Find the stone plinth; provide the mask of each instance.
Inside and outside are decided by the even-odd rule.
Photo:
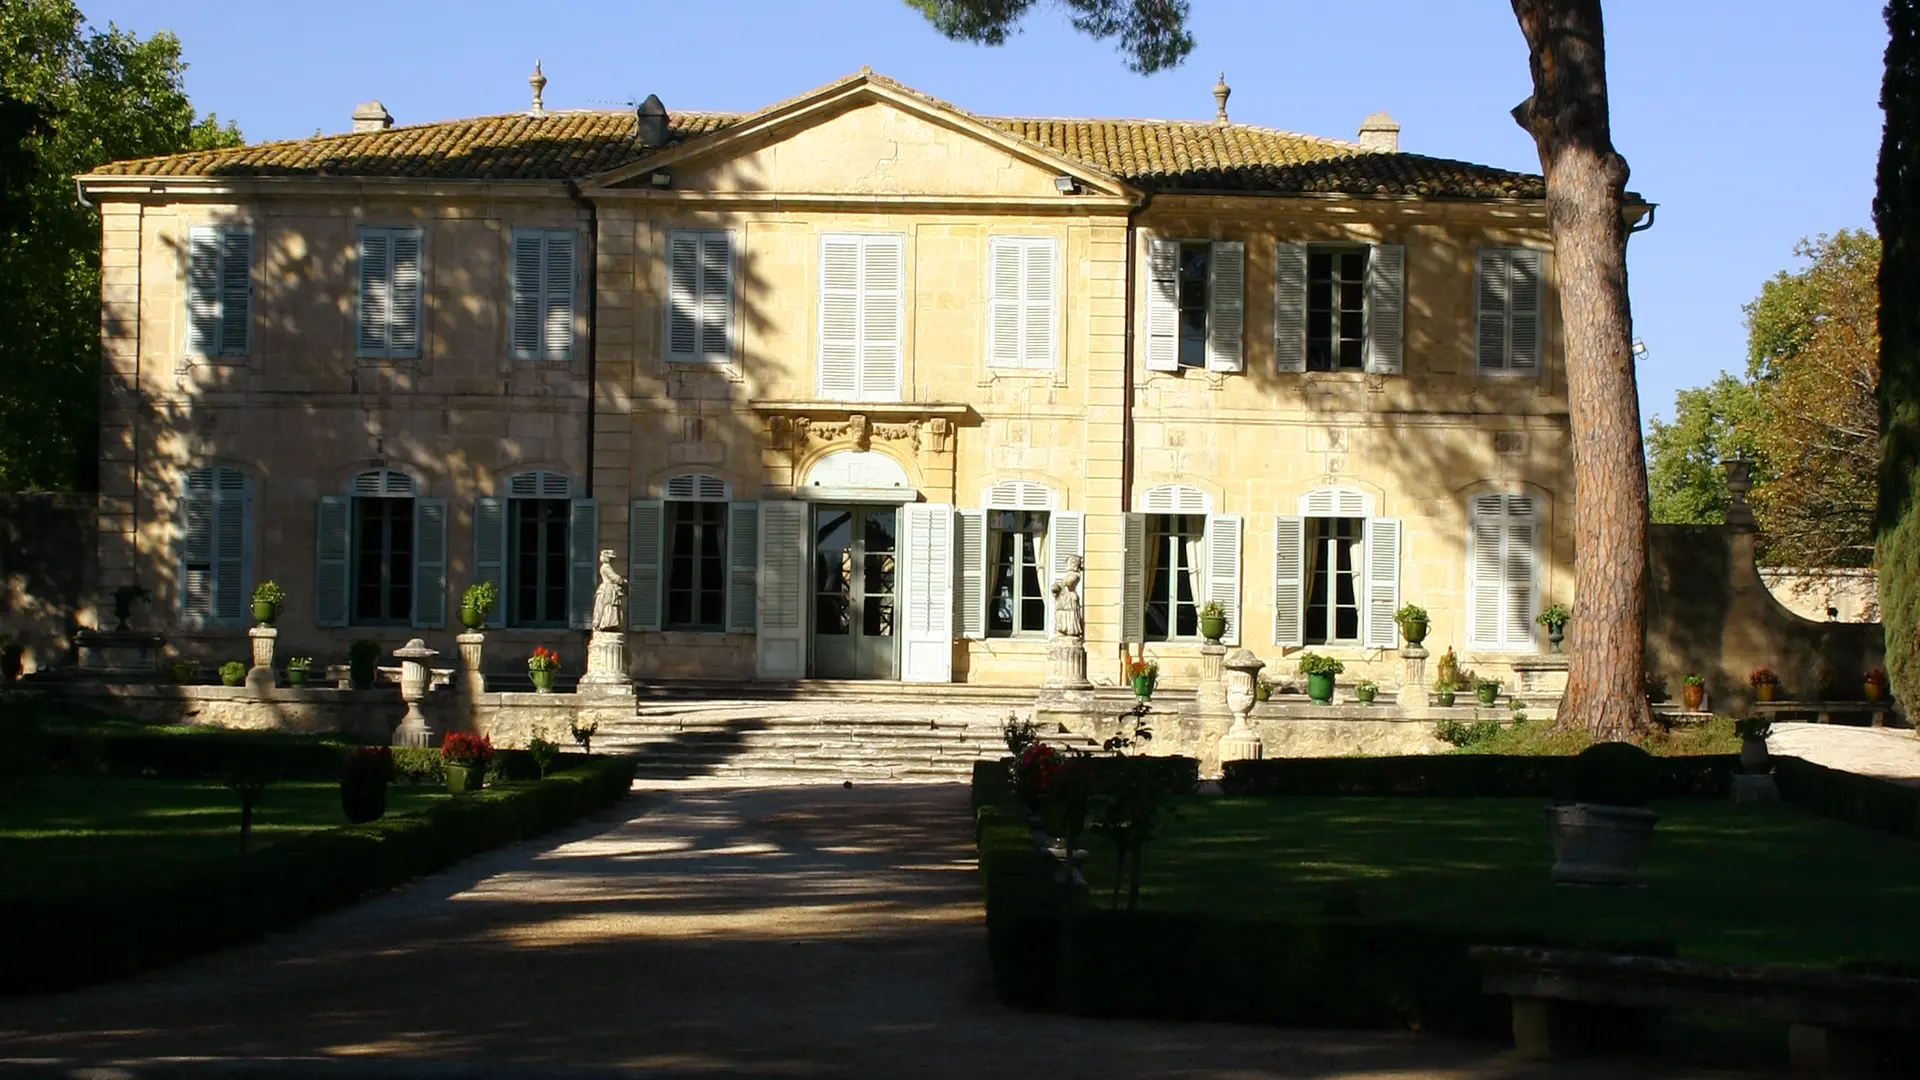
[[[1565,692],[1568,668],[1568,658],[1564,653],[1517,656],[1511,661],[1515,679],[1515,692],[1529,695],[1544,694],[1558,695]]]
[[[577,691],[581,695],[604,696],[631,696],[634,692],[632,682],[626,671],[627,662],[624,632],[595,629],[591,634],[588,645],[587,670],[578,682]]]
[[[165,670],[163,651],[165,640],[160,634],[134,631],[103,631],[83,629],[76,632],[74,639],[82,675],[99,678],[122,677],[152,678]]]
[[[1781,797],[1774,777],[1770,774],[1735,774],[1731,779],[1730,793],[1733,802],[1741,803],[1779,802]]]
[[[1063,636],[1056,636],[1049,641],[1047,671],[1042,686],[1043,691],[1055,690],[1082,691],[1091,689],[1091,684],[1087,677],[1087,660],[1084,642],[1079,639]]]
[[[1426,674],[1426,662],[1430,654],[1423,646],[1409,645],[1400,651],[1404,666],[1403,677],[1397,700],[1402,709],[1425,708],[1429,705]]]
[[[461,663],[460,672],[462,681],[461,686],[465,693],[475,696],[485,693],[485,679],[482,668],[483,652],[485,637],[483,632],[471,631],[456,636]]]
[[[246,675],[245,685],[251,690],[258,692],[273,690],[276,681],[273,668],[274,654],[278,631],[273,627],[262,625],[250,628],[248,632],[251,642],[252,665]]]
[[[1227,686],[1223,668],[1223,663],[1228,651],[1225,646],[1209,641],[1200,648],[1201,662],[1200,679],[1195,696],[1195,703],[1202,713],[1229,713]]]
[[[427,661],[439,655],[438,651],[426,647],[422,639],[414,638],[393,654],[402,661],[400,676],[400,693],[408,709],[392,736],[392,745],[423,747],[432,746],[438,733],[433,730],[420,706],[428,691],[434,674],[427,666]]]

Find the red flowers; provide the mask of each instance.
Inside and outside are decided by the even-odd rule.
[[[488,736],[457,732],[445,736],[440,750],[445,763],[470,766],[485,766],[490,760],[493,750]]]
[[[1036,742],[1027,747],[1015,764],[1015,789],[1023,798],[1032,797],[1036,798],[1044,793],[1057,776],[1062,766],[1058,751],[1050,745]]]
[[[548,671],[557,670],[559,666],[559,657],[555,651],[537,645],[528,661],[528,671]]]
[[[1888,676],[1883,668],[1877,667],[1865,674],[1865,683],[1885,688],[1888,683]]]

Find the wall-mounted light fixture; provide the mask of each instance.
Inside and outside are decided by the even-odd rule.
[[[1076,178],[1066,175],[1059,175],[1054,180],[1054,186],[1060,195],[1071,195],[1080,192],[1080,183]]]
[[[659,188],[670,188],[672,184],[672,178],[670,173],[665,171],[654,171],[649,174],[649,180],[652,186]]]

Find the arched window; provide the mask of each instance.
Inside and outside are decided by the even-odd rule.
[[[444,626],[446,577],[446,500],[421,498],[414,477],[397,470],[381,468],[361,471],[348,480],[347,494],[322,496],[317,511],[316,590],[316,624],[323,626],[406,626],[436,628]]]
[[[1223,642],[1238,645],[1242,526],[1239,516],[1212,513],[1212,497],[1196,486],[1169,483],[1146,490],[1139,501],[1139,513],[1127,515],[1125,526],[1125,579],[1122,604],[1125,636],[1128,641],[1200,641],[1199,614],[1208,603],[1219,602],[1228,622]]]
[[[709,474],[691,473],[670,477],[663,485],[664,497],[669,500],[704,501],[728,501],[731,496],[731,485],[723,479]]]
[[[1369,517],[1373,515],[1375,502],[1373,496],[1356,488],[1324,487],[1304,493],[1298,500],[1299,513],[1305,517]]]
[[[1140,511],[1151,514],[1205,514],[1211,511],[1211,498],[1205,491],[1189,485],[1171,484],[1154,487],[1145,492],[1140,502]]]
[[[529,470],[510,475],[505,482],[506,499],[481,499],[476,502],[476,577],[496,582],[502,598],[489,618],[489,625],[538,628],[586,627],[597,577],[597,506],[592,499],[574,498],[575,484],[570,475],[548,470]]]
[[[1376,516],[1376,498],[1363,490],[1345,487],[1320,487],[1299,496],[1296,513],[1275,518],[1275,643],[1285,646],[1343,645],[1370,648],[1392,648],[1397,642],[1397,629],[1392,617],[1398,606],[1401,527],[1399,519]]]
[[[249,612],[251,537],[250,477],[233,467],[204,467],[187,472],[180,505],[179,590],[181,623],[188,625],[213,626],[245,626]]]
[[[983,505],[990,509],[1021,510],[1051,510],[1058,505],[1057,495],[1054,490],[1040,483],[1022,480],[1004,480],[989,486],[986,490]]]
[[[509,477],[506,485],[509,497],[516,499],[566,499],[572,497],[573,483],[569,476],[551,471],[536,470],[518,473]]]
[[[415,483],[411,476],[395,470],[380,469],[361,472],[354,477],[350,488],[352,495],[371,497],[411,497],[416,494]]]

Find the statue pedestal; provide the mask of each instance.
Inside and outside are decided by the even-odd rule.
[[[1398,704],[1403,708],[1426,708],[1429,703],[1425,668],[1425,664],[1430,654],[1424,647],[1413,645],[1402,649],[1400,654],[1404,662],[1404,671],[1402,684],[1398,693]]]
[[[483,632],[466,632],[456,636],[461,663],[462,686],[467,694],[475,696],[485,693],[485,678],[482,672],[482,659],[485,636]]]
[[[1228,693],[1223,667],[1223,663],[1228,651],[1225,646],[1214,642],[1209,642],[1201,646],[1201,671],[1195,699],[1199,712],[1210,714],[1224,714],[1229,712]]]
[[[420,706],[428,691],[432,675],[425,662],[440,654],[435,650],[426,647],[422,639],[414,638],[393,654],[402,661],[400,677],[400,692],[407,709],[391,740],[393,746],[427,747],[433,745],[437,733],[433,730]]]
[[[1087,659],[1084,643],[1081,639],[1055,635],[1049,643],[1047,672],[1041,687],[1047,690],[1089,690],[1092,685],[1087,677]]]
[[[255,626],[248,631],[251,640],[252,666],[246,674],[245,685],[251,691],[261,693],[273,690],[276,681],[272,666],[278,630],[269,626]]]
[[[603,696],[630,696],[633,692],[632,682],[626,671],[627,658],[624,632],[595,629],[591,634],[588,645],[587,669],[578,683],[577,692],[582,695]]]
[[[81,673],[92,678],[120,678],[151,680],[166,670],[163,636],[157,633],[136,631],[104,631],[83,628],[73,635]]]

